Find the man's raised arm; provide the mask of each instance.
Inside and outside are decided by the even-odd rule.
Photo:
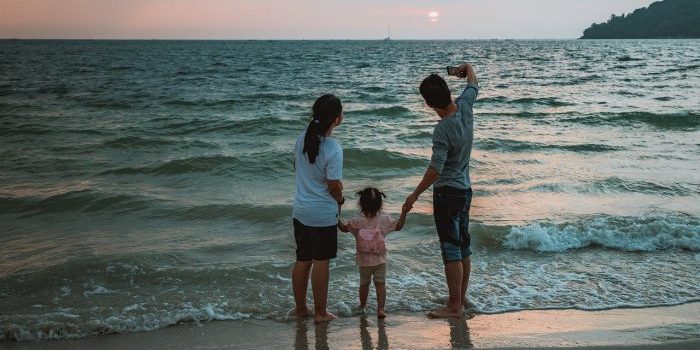
[[[462,78],[466,78],[469,85],[470,84],[478,85],[478,80],[476,76],[475,72],[472,66],[468,63],[464,63],[458,67],[458,76]]]

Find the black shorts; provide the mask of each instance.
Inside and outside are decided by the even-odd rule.
[[[294,234],[296,243],[296,257],[297,261],[325,260],[329,260],[336,257],[337,253],[337,244],[338,238],[336,225],[324,227],[316,227],[306,226],[296,219],[293,219]]]

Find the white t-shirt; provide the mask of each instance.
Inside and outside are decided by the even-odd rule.
[[[296,188],[293,206],[293,217],[306,226],[317,227],[335,226],[338,222],[338,203],[330,194],[326,180],[342,180],[343,152],[339,142],[329,137],[322,137],[319,149],[319,153],[313,164],[309,162],[308,154],[303,153],[305,130],[297,139],[295,147],[295,164]]]

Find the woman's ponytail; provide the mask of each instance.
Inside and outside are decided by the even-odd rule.
[[[303,153],[308,155],[310,163],[314,164],[319,152],[321,137],[325,136],[328,131],[334,123],[336,118],[342,114],[342,105],[339,98],[331,94],[327,94],[318,98],[313,105],[313,109],[312,118],[308,125],[304,140]]]

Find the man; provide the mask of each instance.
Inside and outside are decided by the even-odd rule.
[[[434,184],[433,199],[434,218],[439,239],[449,295],[447,305],[427,313],[430,318],[460,318],[467,303],[466,295],[471,266],[470,236],[468,230],[469,212],[472,196],[471,184],[469,174],[469,163],[473,140],[473,105],[478,93],[478,82],[471,64],[465,63],[458,67],[457,77],[466,78],[468,83],[462,94],[452,102],[450,91],[444,79],[437,74],[433,74],[424,79],[420,86],[420,91],[428,106],[436,112],[440,119],[434,130],[432,138],[432,154],[431,161],[421,181],[410,196],[406,198],[404,209],[408,211],[427,188]]]

